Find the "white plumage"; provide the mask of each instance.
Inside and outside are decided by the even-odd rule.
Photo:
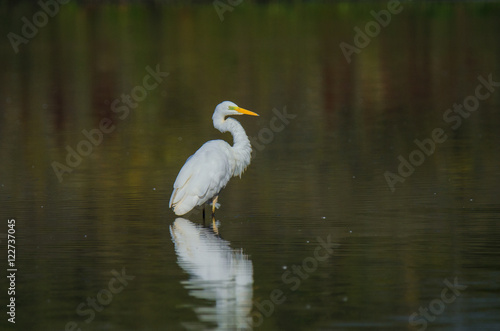
[[[231,177],[241,175],[250,163],[251,157],[251,144],[241,124],[236,120],[227,116],[244,114],[258,116],[258,114],[241,108],[229,101],[224,101],[217,106],[212,117],[214,127],[222,132],[230,132],[233,137],[234,145],[232,146],[222,140],[213,140],[207,142],[191,156],[187,160],[180,171],[174,184],[174,190],[170,199],[169,205],[177,215],[184,215],[197,206],[201,206],[207,202],[213,202],[212,214],[215,208],[219,192],[225,187]]]

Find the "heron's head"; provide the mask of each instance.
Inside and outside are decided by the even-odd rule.
[[[258,114],[242,108],[238,107],[235,103],[228,101],[224,101],[217,106],[214,112],[214,113],[213,117],[217,117],[222,116],[224,119],[226,116],[239,115],[244,115],[259,116]]]

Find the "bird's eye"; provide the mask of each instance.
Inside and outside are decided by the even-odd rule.
[[[237,107],[233,106],[228,106],[228,109],[231,110],[236,110]]]

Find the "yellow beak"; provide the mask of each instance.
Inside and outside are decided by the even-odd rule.
[[[241,113],[242,114],[243,114],[254,116],[259,116],[258,114],[248,110],[238,107],[237,107],[233,110],[235,110]]]

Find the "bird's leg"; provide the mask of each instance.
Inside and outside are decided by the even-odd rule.
[[[203,222],[205,222],[205,207],[203,204],[202,208],[202,212]]]
[[[218,195],[213,199],[212,204],[212,216],[213,218],[215,214],[215,210],[218,199]]]

